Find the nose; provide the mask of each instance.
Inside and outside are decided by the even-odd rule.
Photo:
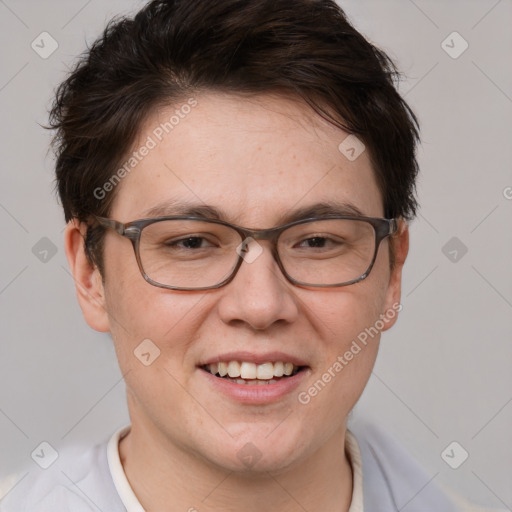
[[[244,246],[242,254],[244,259],[234,279],[222,289],[223,294],[218,304],[218,311],[222,321],[228,324],[243,323],[257,330],[264,330],[277,323],[293,323],[299,316],[298,300],[293,285],[286,280],[272,254],[269,243],[252,241],[248,245]]]

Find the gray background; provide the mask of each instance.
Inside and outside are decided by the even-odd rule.
[[[399,88],[421,119],[423,144],[419,154],[421,169],[419,195],[422,206],[420,215],[411,225],[411,249],[404,276],[402,313],[398,324],[383,336],[378,362],[369,384],[353,415],[367,416],[389,429],[423,465],[434,480],[446,483],[479,504],[512,508],[512,262],[512,158],[511,129],[512,108],[511,33],[512,4],[511,0],[437,1],[420,0],[368,1],[341,1],[357,28],[391,54],[407,77]],[[0,270],[0,309],[2,317],[0,352],[0,478],[16,470],[41,471],[29,455],[44,440],[59,450],[68,445],[92,445],[128,422],[123,385],[109,336],[92,331],[82,318],[63,249],[63,215],[53,193],[53,158],[47,153],[50,135],[37,124],[44,124],[53,88],[59,83],[72,59],[94,40],[107,20],[116,13],[127,13],[142,3],[134,1],[0,0],[0,50],[2,59],[0,87],[2,157],[1,161],[0,218],[2,237],[2,264]],[[446,464],[440,454],[454,440],[469,452],[469,457],[456,471]],[[60,45],[53,54],[44,60],[30,46],[43,30],[48,32]],[[465,42],[451,33],[457,31],[470,47],[455,59]]]

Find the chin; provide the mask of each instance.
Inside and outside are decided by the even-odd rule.
[[[217,447],[214,454],[209,457],[210,462],[227,470],[242,474],[255,475],[260,474],[268,476],[268,472],[278,473],[286,470],[298,463],[304,456],[302,449],[306,449],[304,445],[304,436],[296,436],[291,433],[289,428],[284,430],[279,437],[274,430],[273,434],[272,429],[266,428],[263,433],[261,428],[256,429],[246,425],[244,433],[230,439],[224,443],[212,441],[212,445]],[[275,429],[278,422],[272,426]]]

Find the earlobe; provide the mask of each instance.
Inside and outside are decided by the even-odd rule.
[[[407,223],[404,219],[400,219],[397,232],[389,242],[394,244],[394,251],[395,261],[393,269],[391,271],[386,294],[385,307],[382,314],[387,320],[382,331],[385,331],[394,325],[398,316],[398,312],[403,308],[400,303],[401,297],[402,272],[409,248],[409,232]]]
[[[104,288],[100,273],[97,267],[92,265],[88,259],[85,250],[84,238],[87,226],[76,219],[72,219],[68,224],[65,233],[65,251],[74,281],[78,300],[83,314],[86,321],[91,328],[101,332],[109,332],[110,329],[106,307]]]

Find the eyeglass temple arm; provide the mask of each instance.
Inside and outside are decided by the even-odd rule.
[[[396,218],[392,218],[394,219],[390,219],[389,226],[389,230],[388,235],[392,235],[393,234],[397,231],[398,227],[398,223]]]
[[[102,217],[96,216],[96,220],[104,227],[109,228],[114,230],[121,235],[125,235],[125,226],[123,223],[110,219]]]

